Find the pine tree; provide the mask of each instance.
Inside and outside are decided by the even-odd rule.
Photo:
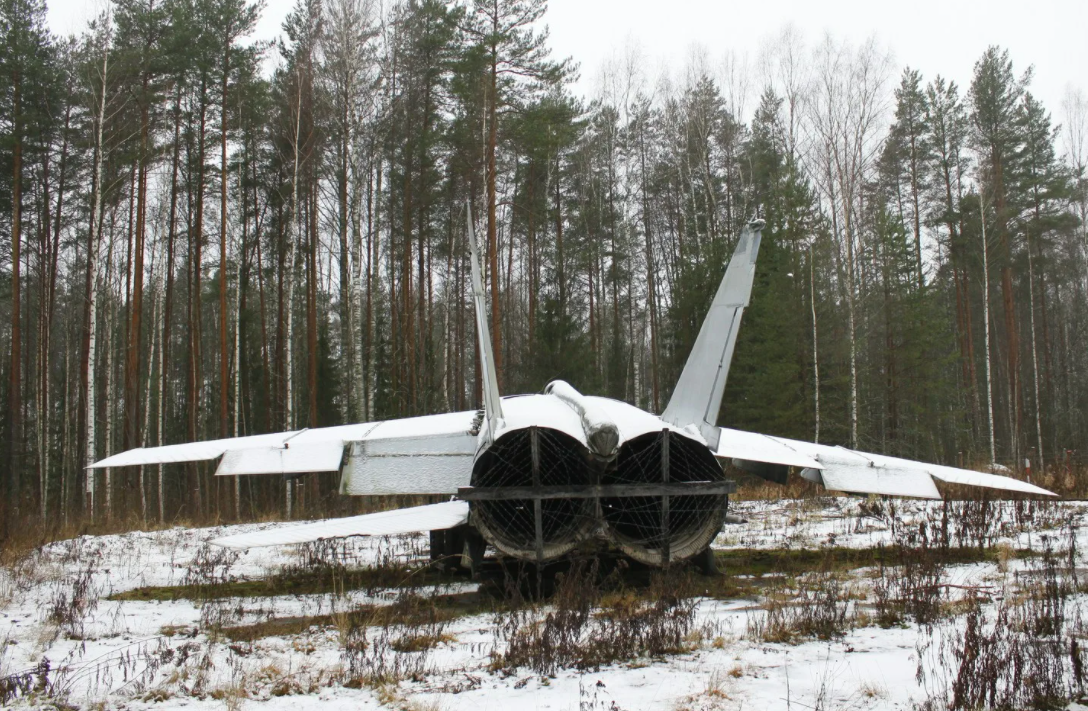
[[[229,184],[228,141],[231,113],[237,110],[230,105],[231,91],[250,67],[259,59],[259,47],[251,46],[243,48],[239,46],[240,41],[251,33],[257,23],[259,5],[241,0],[217,0],[210,9],[210,43],[216,48],[219,97],[220,170],[219,287],[219,431],[222,438],[229,434],[229,395],[231,390],[229,374],[230,344],[228,337],[228,265],[228,196]]]
[[[118,0],[115,17],[117,38],[117,63],[134,103],[138,124],[134,130],[136,145],[132,148],[137,162],[135,224],[132,237],[131,296],[128,301],[127,345],[124,372],[124,419],[122,433],[122,447],[127,448],[141,445],[139,408],[141,357],[145,352],[142,341],[144,274],[148,193],[148,176],[155,151],[153,122],[159,106],[161,87],[160,80],[166,65],[164,39],[169,30],[170,8],[163,0]]]
[[[918,71],[907,68],[903,73],[899,87],[895,91],[896,106],[894,122],[889,133],[886,150],[892,152],[895,164],[894,173],[898,210],[901,220],[909,219],[914,241],[917,283],[920,290],[924,285],[924,265],[922,255],[923,196],[926,191],[932,157],[929,136],[927,99],[922,87],[922,77]]]
[[[1020,375],[1020,351],[1013,278],[1013,236],[1010,224],[1017,211],[1018,194],[1016,190],[1022,141],[1016,114],[1031,74],[1016,80],[1007,50],[990,47],[976,64],[970,92],[973,143],[978,154],[985,202],[994,206],[993,237],[999,245],[998,264],[1001,274],[1001,288],[1004,317],[1007,375],[1007,409],[1011,426],[1012,455],[1018,461],[1023,414]]]
[[[1051,127],[1050,116],[1034,96],[1026,92],[1019,107],[1019,121],[1024,142],[1022,157],[1023,171],[1019,188],[1024,193],[1027,225],[1025,250],[1027,254],[1029,298],[1028,313],[1031,361],[1036,456],[1039,470],[1045,469],[1045,447],[1043,434],[1044,402],[1048,399],[1042,391],[1049,390],[1052,371],[1046,273],[1050,270],[1053,237],[1060,232],[1071,232],[1076,220],[1065,209],[1074,194],[1068,169],[1058,161],[1054,148],[1056,130]],[[1040,366],[1040,347],[1044,366]],[[1042,312],[1037,315],[1037,304]]]
[[[2,191],[0,209],[8,220],[11,274],[11,324],[7,400],[4,423],[5,431],[5,459],[9,462],[5,498],[10,511],[4,518],[5,533],[12,519],[22,514],[27,492],[23,488],[22,476],[27,455],[23,414],[24,393],[27,383],[23,376],[24,345],[23,337],[24,300],[23,264],[27,257],[23,249],[25,222],[34,217],[36,207],[25,203],[34,197],[26,188],[29,167],[39,162],[48,146],[44,139],[58,104],[55,94],[58,90],[53,39],[46,28],[46,6],[41,0],[3,0],[0,4],[0,115],[5,117],[1,138],[3,149]]]
[[[810,438],[815,414],[809,407],[811,347],[806,302],[808,291],[801,257],[805,243],[815,238],[816,226],[815,197],[788,154],[788,147],[781,117],[782,100],[767,89],[762,96],[752,123],[750,138],[742,150],[741,163],[747,167],[742,180],[750,187],[756,214],[765,220],[765,224],[751,303],[745,312],[720,418],[723,425],[743,427],[782,436]]]
[[[474,22],[470,31],[483,53],[487,66],[487,129],[485,168],[487,229],[486,235],[489,264],[491,307],[491,333],[499,383],[504,382],[501,311],[499,293],[499,269],[497,235],[497,162],[500,116],[504,119],[507,107],[518,105],[517,86],[520,79],[554,85],[570,71],[565,63],[556,63],[549,58],[546,46],[547,30],[539,30],[536,25],[546,12],[547,0],[473,0],[471,9]]]
[[[929,219],[934,225],[942,225],[955,296],[956,334],[961,369],[960,380],[965,387],[968,399],[967,405],[976,437],[981,419],[981,410],[974,344],[970,267],[967,256],[970,251],[964,234],[963,193],[969,165],[966,142],[969,129],[967,112],[956,85],[938,76],[926,88],[928,141],[933,155]]]

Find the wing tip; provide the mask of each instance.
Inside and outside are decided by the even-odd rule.
[[[113,454],[86,466],[85,469],[95,469],[112,468],[135,465],[135,463],[126,461],[131,455],[145,450],[145,448],[140,447]]]

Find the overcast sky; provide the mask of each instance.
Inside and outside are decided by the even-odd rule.
[[[967,87],[973,64],[990,43],[1009,48],[1017,73],[1034,64],[1036,74],[1031,88],[1060,122],[1062,100],[1069,86],[1088,91],[1088,0],[1036,0],[1032,2],[945,0],[910,0],[894,3],[877,0],[640,0],[551,0],[546,18],[555,55],[571,57],[580,64],[582,78],[576,88],[582,93],[592,92],[602,64],[611,56],[623,53],[626,45],[638,45],[656,75],[663,66],[681,69],[696,46],[715,64],[729,52],[754,63],[761,46],[790,23],[811,43],[828,33],[858,43],[874,35],[893,53],[897,74],[906,64],[921,70],[926,80],[939,73]],[[49,17],[54,31],[64,34],[80,30],[99,0],[51,0]],[[257,33],[259,37],[274,37],[294,0],[269,0]]]

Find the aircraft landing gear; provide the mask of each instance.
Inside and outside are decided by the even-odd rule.
[[[692,562],[700,573],[707,576],[717,576],[722,574],[722,570],[719,568],[716,556],[712,548],[709,545],[706,549],[692,558]]]

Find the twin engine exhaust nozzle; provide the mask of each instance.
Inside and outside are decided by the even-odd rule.
[[[705,551],[724,523],[730,482],[725,481],[724,472],[705,444],[670,429],[646,432],[620,444],[620,427],[600,407],[563,381],[552,381],[545,391],[567,404],[580,417],[586,443],[556,428],[530,427],[504,432],[476,458],[472,476],[472,520],[485,539],[506,555],[539,563],[565,555],[585,540],[602,536],[638,562],[661,567]]]

